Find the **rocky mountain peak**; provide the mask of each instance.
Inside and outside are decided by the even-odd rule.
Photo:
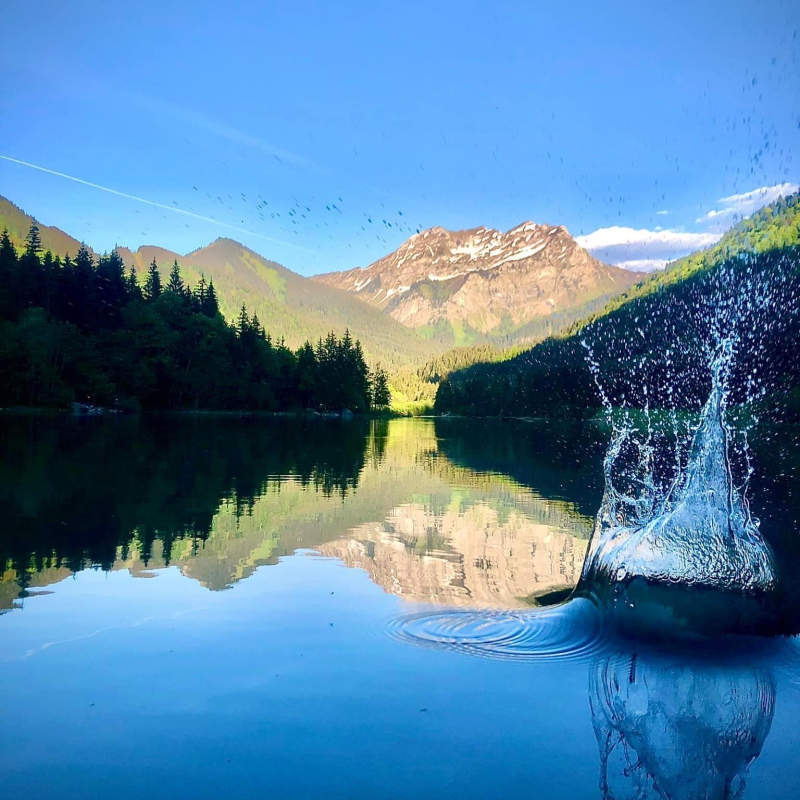
[[[501,324],[521,325],[533,318],[573,307],[603,295],[623,292],[640,278],[639,274],[600,263],[580,247],[564,227],[525,221],[505,232],[485,227],[451,231],[438,226],[413,235],[395,251],[364,268],[317,276],[320,282],[353,292],[364,301],[380,308],[410,327],[457,321],[480,331],[489,331]]]

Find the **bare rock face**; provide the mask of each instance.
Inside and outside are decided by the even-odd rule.
[[[504,233],[484,227],[455,232],[436,227],[414,235],[397,250],[367,267],[317,276],[316,280],[354,293],[364,301],[385,311],[401,323],[416,328],[441,322],[459,321],[485,333],[503,324],[516,326],[535,318],[565,310],[604,295],[621,293],[642,278],[642,274],[601,263],[580,247],[563,226],[553,227],[526,222]]]

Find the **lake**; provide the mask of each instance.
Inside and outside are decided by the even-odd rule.
[[[800,792],[800,647],[794,637],[662,647],[616,636],[588,599],[566,600],[578,581],[603,489],[602,460],[609,434],[602,425],[445,419],[324,421],[210,416],[79,420],[17,415],[0,418],[0,676],[4,691],[0,767],[5,795],[51,798],[132,797],[487,798],[798,798]],[[754,436],[753,510],[778,558],[784,608],[791,617],[800,606],[800,500],[796,491],[800,438],[797,426],[763,426]]]

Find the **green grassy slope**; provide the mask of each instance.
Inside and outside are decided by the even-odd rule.
[[[660,289],[685,280],[701,271],[710,269],[726,260],[745,252],[763,253],[800,244],[800,193],[795,193],[763,208],[728,231],[717,244],[710,248],[689,255],[667,265],[664,271],[651,273],[647,278],[627,292],[613,298],[595,313],[587,316],[569,328],[566,335],[572,335],[593,321],[602,318],[634,299],[646,296]]]
[[[33,218],[17,206],[0,195],[0,231],[7,229],[12,242],[18,249],[22,249]],[[43,248],[61,256],[69,254],[74,256],[79,248],[81,243],[57,227],[43,225],[37,221],[40,231]]]
[[[299,347],[307,338],[314,342],[332,329],[341,334],[346,327],[361,341],[369,364],[380,361],[386,368],[397,369],[419,363],[444,349],[439,343],[427,341],[379,310],[370,307],[346,291],[328,287],[299,275],[232,240],[223,238],[185,256],[150,246],[141,247],[135,252],[122,248],[118,249],[126,265],[135,265],[141,277],[155,256],[164,280],[176,258],[185,280],[194,285],[203,274],[207,280],[213,279],[223,313],[228,319],[236,316],[243,302],[251,313],[257,313],[263,325],[275,336],[284,336],[289,347]]]

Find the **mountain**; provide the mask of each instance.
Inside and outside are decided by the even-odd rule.
[[[761,391],[783,395],[766,407],[783,418],[800,418],[800,370],[795,355],[800,347],[800,329],[796,320],[800,290],[800,193],[776,201],[729,230],[715,247],[683,258],[640,283],[558,337],[553,337],[501,363],[479,363],[450,372],[438,387],[435,408],[442,413],[535,417],[556,416],[584,417],[593,414],[601,403],[586,356],[585,344],[591,345],[594,364],[604,378],[606,394],[613,405],[696,408],[707,398],[707,353],[702,345],[713,336],[714,308],[736,308],[743,332],[729,379],[735,403],[751,391],[748,383],[756,373]],[[681,376],[681,381],[665,380],[666,375]]]
[[[34,219],[13,203],[0,195],[0,231],[7,229],[12,242],[19,250],[23,248],[30,226]],[[37,219],[43,248],[61,256],[69,254],[74,256],[82,244],[59,228],[40,224]]]
[[[369,363],[381,361],[385,366],[395,368],[418,363],[437,351],[437,347],[381,312],[362,303],[348,292],[316,282],[263,257],[231,239],[221,238],[184,256],[154,246],[143,246],[134,252],[122,247],[117,249],[127,266],[135,266],[141,276],[155,257],[165,280],[174,260],[178,261],[184,279],[193,285],[203,276],[214,283],[223,313],[229,319],[235,317],[243,302],[251,313],[257,313],[263,325],[276,337],[283,336],[289,346],[296,348],[308,339],[314,342],[331,330],[341,333],[347,328],[361,341]]]
[[[185,256],[160,247],[145,245],[135,251],[122,247],[116,248],[127,267],[135,266],[141,281],[153,258],[158,263],[163,282],[167,281],[173,261],[178,260],[184,280],[193,286],[203,274],[207,280],[213,280],[223,315],[232,320],[245,302],[250,314],[257,313],[262,324],[275,338],[284,337],[287,345],[296,349],[308,339],[314,342],[332,330],[341,335],[347,327],[353,336],[361,341],[368,363],[373,364],[379,361],[389,369],[406,368],[420,363],[442,351],[443,347],[422,337],[380,311],[365,304],[348,292],[320,284],[261,256],[233,240],[222,238]],[[5,198],[0,197],[0,230],[7,228],[13,243],[20,248],[34,219]],[[37,221],[44,249],[59,255],[75,255],[81,243],[58,228],[43,225]]]
[[[603,264],[580,247],[562,225],[553,227],[526,222],[504,233],[485,227],[452,232],[436,227],[414,235],[395,251],[367,267],[315,276],[320,283],[352,292],[366,303],[384,311],[394,319],[427,335],[439,335],[449,327],[457,344],[470,343],[469,330],[484,333],[514,330],[537,318],[548,317],[585,304],[600,297],[619,294],[641,280],[642,274]]]

